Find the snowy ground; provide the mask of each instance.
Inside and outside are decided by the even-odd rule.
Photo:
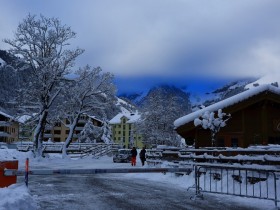
[[[19,169],[24,169],[25,160],[28,156],[30,160],[30,169],[71,169],[89,168],[93,169],[102,168],[126,168],[131,166],[126,163],[113,163],[112,157],[103,157],[99,159],[94,159],[91,157],[81,159],[79,158],[73,158],[63,159],[58,155],[53,155],[48,158],[40,159],[34,159],[31,153],[24,153],[11,149],[0,149],[0,161],[7,160],[13,160],[17,159],[19,162]],[[30,210],[37,209],[38,205],[35,197],[31,193],[29,189],[25,187],[22,179],[18,179],[18,183],[5,188],[0,189],[0,210],[15,210],[19,209],[26,210]],[[160,182],[170,186],[182,189],[186,189],[194,184],[194,179],[190,179],[189,176],[176,177],[174,174],[150,173],[140,173],[138,174],[122,174],[123,177],[129,179],[133,178],[150,180]],[[252,207],[252,209],[275,209],[273,202],[264,200],[243,198],[234,196],[227,196],[234,202],[239,202]],[[142,167],[139,160],[136,167]],[[224,195],[216,195],[221,197]]]

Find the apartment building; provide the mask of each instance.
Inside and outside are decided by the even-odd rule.
[[[45,141],[50,140],[56,142],[64,142],[66,139],[69,133],[69,128],[68,128],[64,125],[66,122],[66,120],[64,120],[64,124],[60,122],[55,124],[54,126],[48,126],[45,131],[44,138]],[[103,122],[95,117],[96,116],[90,116],[85,114],[81,116],[75,129],[73,137],[73,142],[77,141],[80,133],[83,129],[85,125],[90,119],[93,124],[94,125],[100,127],[103,125]]]
[[[19,122],[16,120],[11,116],[5,113],[0,111],[0,142],[10,143],[16,141],[18,141],[19,133]]]
[[[143,147],[142,138],[140,134],[136,132],[135,123],[140,119],[140,115],[137,113],[119,113],[119,114],[109,121],[109,123],[112,129],[112,138],[114,142],[123,146],[123,148],[131,148],[134,146],[137,148],[141,148]]]

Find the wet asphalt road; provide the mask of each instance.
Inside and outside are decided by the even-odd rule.
[[[199,199],[193,200],[189,198],[195,194],[193,190],[187,191],[183,189],[173,187],[160,182],[154,182],[143,179],[134,179],[128,178],[120,174],[96,174],[94,175],[76,175],[34,176],[30,177],[29,184],[29,188],[35,200],[37,201],[39,210],[87,210],[116,210],[120,209],[124,210],[128,209],[139,210],[166,210],[173,210],[177,209],[196,210],[212,209],[219,210],[226,210],[257,209],[247,204],[241,204],[237,202],[231,197],[223,195],[219,195],[205,194],[203,200]]]

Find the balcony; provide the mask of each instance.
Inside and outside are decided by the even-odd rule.
[[[8,133],[4,132],[0,132],[0,137],[10,137],[12,136]]]
[[[10,122],[4,121],[0,121],[0,127],[9,127],[13,124]]]

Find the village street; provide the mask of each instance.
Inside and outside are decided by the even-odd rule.
[[[74,209],[87,210],[96,209],[100,210],[115,209],[188,209],[196,210],[209,209],[230,209],[258,209],[252,202],[246,203],[240,203],[231,196],[219,195],[205,194],[203,200],[198,199],[192,200],[189,198],[194,195],[194,190],[187,191],[182,188],[176,188],[171,185],[167,185],[164,183],[141,179],[129,179],[123,174],[97,174],[93,175],[76,175],[36,176],[30,176],[29,188],[34,198],[42,210],[55,209],[63,210],[64,209]],[[22,176],[18,182],[24,182]]]

